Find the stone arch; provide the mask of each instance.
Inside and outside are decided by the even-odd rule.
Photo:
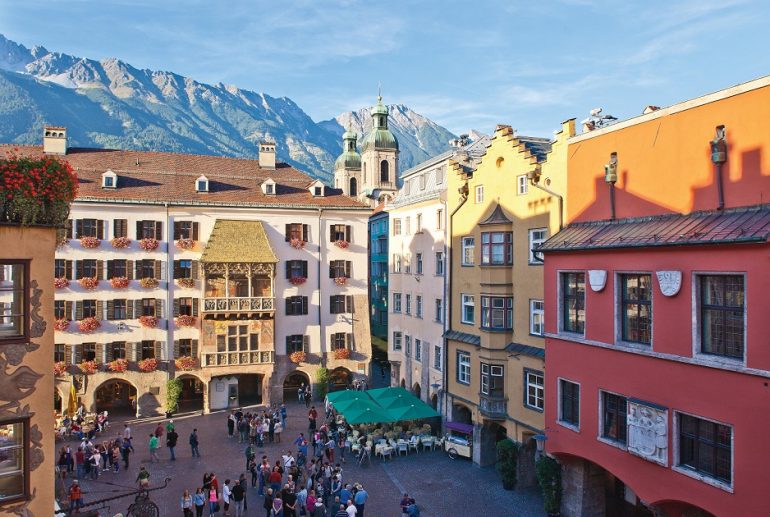
[[[401,388],[406,388],[406,383],[405,379],[401,379],[400,384]]]
[[[349,190],[348,195],[352,197],[357,195],[358,191],[357,186],[357,180],[355,177],[351,177],[349,181]]]
[[[311,383],[309,374],[301,370],[295,370],[286,375],[282,384],[283,396],[283,401],[284,403],[295,400],[298,400],[298,391],[302,384],[306,386]]]
[[[329,391],[336,391],[346,389],[352,384],[353,378],[352,372],[346,368],[342,367],[337,367],[329,373]]]
[[[471,424],[473,423],[472,418],[472,410],[463,404],[458,403],[454,403],[452,409],[452,414],[453,416],[452,421],[460,423]]]
[[[388,183],[390,174],[389,175],[389,170],[390,166],[387,160],[382,160],[380,163],[380,183]]]
[[[111,413],[140,414],[140,405],[145,401],[139,400],[137,387],[131,382],[122,378],[111,378],[98,385],[94,390],[94,409],[98,412],[106,410]],[[153,397],[155,396],[145,392],[142,397]]]
[[[431,397],[430,402],[431,407],[435,410],[437,410],[438,406],[438,396],[435,392]]]
[[[199,411],[205,408],[205,396],[207,385],[205,381],[193,373],[185,372],[175,376],[183,383],[179,404],[179,411]]]
[[[420,382],[415,382],[413,386],[412,387],[412,393],[419,399],[421,399],[421,387],[419,383]]]

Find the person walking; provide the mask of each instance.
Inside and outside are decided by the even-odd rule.
[[[354,496],[354,503],[357,510],[357,517],[364,517],[365,504],[368,498],[368,494],[361,484],[357,484],[356,487],[357,490]]]
[[[304,382],[303,382],[298,390],[298,400],[300,403],[304,402],[305,394],[305,386]]]
[[[224,509],[224,515],[229,517],[230,500],[231,496],[230,479],[226,479],[223,486],[222,491],[222,497]]]
[[[312,399],[312,395],[311,386],[307,385],[305,389],[305,396],[304,396],[306,408],[310,406],[310,403]]]
[[[193,502],[195,509],[196,517],[203,517],[203,513],[206,501],[206,497],[202,487],[198,487],[193,497]]]
[[[234,413],[232,412],[227,416],[227,421],[228,437],[232,438],[234,434],[235,426],[236,423]]]
[[[316,412],[315,406],[312,406],[308,412],[309,428],[310,431],[315,431],[316,427],[316,422],[318,415],[317,410]]]
[[[284,403],[282,403],[280,407],[280,413],[282,426],[285,428],[286,427],[287,409]]]
[[[250,443],[246,448],[244,452],[246,460],[246,470],[250,469],[249,468],[250,463],[255,459],[255,453],[254,448]]]
[[[160,462],[159,458],[157,454],[158,442],[158,438],[156,434],[149,434],[150,437],[148,445],[150,453],[151,462]]]
[[[281,434],[283,430],[283,425],[281,421],[276,421],[275,423],[274,430],[274,434],[277,443],[281,443]]]
[[[194,428],[189,438],[189,442],[191,449],[192,457],[200,457],[199,448],[199,441],[197,432],[197,428]]]
[[[74,512],[84,505],[83,504],[82,490],[77,479],[74,479],[72,483],[69,490],[70,508],[69,507],[70,512]]]
[[[129,470],[129,457],[134,448],[131,445],[131,439],[123,439],[123,445],[121,449],[121,453],[124,464],[125,470]]]
[[[244,488],[240,482],[238,482],[233,486],[231,493],[231,499],[234,509],[234,513],[235,517],[242,517],[244,514],[244,501],[245,493]]]
[[[263,505],[263,507],[266,511],[266,517],[271,517],[271,513],[273,505],[273,492],[272,488],[268,488],[265,494]]]
[[[166,444],[169,450],[170,454],[170,461],[175,461],[175,448],[177,444],[178,439],[178,435],[174,429],[173,425],[173,421],[170,421],[171,429],[167,433]]]
[[[243,515],[247,515],[246,514],[248,507],[248,502],[246,496],[248,492],[248,485],[245,474],[241,472],[239,479],[237,483],[240,487],[244,495],[243,502]]]
[[[192,509],[194,505],[193,501],[193,497],[190,495],[189,490],[185,489],[180,499],[180,506],[183,512],[183,517],[192,517],[193,514]]]
[[[219,512],[218,496],[218,492],[216,488],[212,486],[209,490],[208,498],[209,504],[209,515],[215,515],[218,510]]]

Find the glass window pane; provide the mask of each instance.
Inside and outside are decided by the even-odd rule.
[[[24,422],[17,422],[0,425],[0,501],[25,495],[24,464]]]

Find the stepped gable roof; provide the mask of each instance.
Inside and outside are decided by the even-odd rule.
[[[323,197],[313,195],[307,188],[315,179],[285,163],[278,163],[275,169],[261,168],[257,160],[240,158],[149,151],[70,148],[67,155],[59,157],[70,163],[80,179],[79,191],[76,201],[95,201],[133,203],[168,203],[174,205],[191,205],[316,208],[369,209],[367,205],[346,196],[339,190],[327,186]],[[38,156],[43,154],[42,146],[26,146],[0,145],[0,155],[9,150],[19,156]],[[118,175],[117,189],[105,189],[101,188],[101,175],[109,169]],[[209,181],[209,191],[205,193],[195,192],[195,179],[204,174]],[[260,184],[271,177],[276,183],[276,195],[267,195],[262,192]]]
[[[546,159],[546,155],[551,151],[552,143],[549,139],[545,138],[525,136],[516,136],[516,139],[520,141],[529,152],[540,162]]]
[[[227,220],[217,219],[211,234],[201,256],[201,262],[228,263],[277,263],[278,261],[272,249],[261,221],[245,220]]]
[[[721,210],[700,211],[689,214],[671,214],[631,218],[612,221],[608,220],[572,223],[549,239],[537,249],[542,252],[564,252],[585,250],[675,246],[753,243],[767,243],[770,238],[770,204],[759,205]]]

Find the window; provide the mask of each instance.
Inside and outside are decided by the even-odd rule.
[[[405,314],[410,315],[411,315],[411,294],[406,294],[405,301]]]
[[[417,214],[416,217],[416,228],[415,233],[422,233],[422,214]]]
[[[124,299],[114,299],[112,305],[112,320],[120,320],[127,319],[127,301]]]
[[[585,273],[561,273],[562,287],[562,330],[568,332],[581,333],[585,333]]]
[[[535,410],[544,411],[544,377],[542,372],[538,371],[525,369],[525,406]]]
[[[301,260],[292,260],[286,262],[286,279],[303,278],[307,278],[307,261]]]
[[[419,176],[419,186],[421,190],[424,190],[426,187],[426,179],[425,174],[423,174]]]
[[[415,339],[415,360],[419,362],[423,361],[422,360],[422,341],[419,339]]]
[[[118,359],[127,359],[126,348],[126,342],[113,342],[108,345],[110,347],[109,352],[113,360]]]
[[[484,189],[483,185],[480,185],[475,187],[475,203],[478,204],[483,203],[484,199]]]
[[[437,276],[444,276],[444,252],[435,252],[435,270]]]
[[[485,265],[510,265],[513,263],[512,256],[512,232],[488,232],[482,234],[482,254],[481,263]]]
[[[412,217],[408,216],[405,218],[404,227],[404,234],[406,235],[410,235],[411,233],[411,218]]]
[[[351,226],[347,225],[340,224],[330,225],[330,242],[345,241],[350,243],[351,231]]]
[[[504,297],[482,296],[481,301],[482,310],[481,313],[481,327],[486,329],[497,330],[512,330],[512,307],[513,297]]]
[[[176,357],[182,357],[186,356],[190,357],[194,357],[193,352],[193,348],[192,339],[179,339],[178,342],[178,348]]]
[[[544,302],[541,300],[530,300],[530,334],[540,336],[544,335]]]
[[[411,255],[408,255],[403,257],[404,265],[404,272],[407,274],[411,274]]]
[[[394,330],[393,335],[393,339],[392,344],[394,352],[395,351],[400,351],[402,348],[402,333]]]
[[[140,355],[140,359],[150,359],[155,358],[155,341],[143,340],[141,343]]]
[[[740,275],[703,275],[698,277],[698,284],[700,292],[700,322],[701,342],[700,351],[705,354],[711,354],[730,358],[743,359],[744,355],[744,306],[745,300],[744,277]]]
[[[103,238],[103,223],[101,220],[91,219],[81,219],[76,221],[76,238],[89,237]]]
[[[97,265],[97,259],[84,259],[79,262],[80,274],[79,278],[96,278],[98,270]]]
[[[55,259],[55,263],[54,274],[55,278],[68,278],[67,269],[67,261],[63,259]]]
[[[137,239],[153,239],[162,240],[162,222],[158,221],[142,220],[144,221],[137,221]]]
[[[529,229],[529,256],[528,263],[532,265],[542,265],[544,259],[542,252],[532,250],[536,247],[540,245],[547,239],[547,229],[543,228],[537,229]]]
[[[330,313],[335,314],[352,313],[352,296],[338,295],[331,295],[330,298]]]
[[[270,195],[276,194],[275,193],[275,184],[271,183],[266,183],[264,184],[265,188],[265,194]],[[199,190],[204,190],[203,188],[199,188]]]
[[[422,318],[423,316],[423,304],[422,302],[423,300],[421,295],[417,295],[416,298],[416,312],[415,316],[418,318]]]
[[[621,337],[623,341],[647,344],[651,343],[652,309],[651,305],[652,289],[651,275],[647,274],[621,274],[620,311],[622,333]]]
[[[128,225],[126,219],[113,219],[113,237],[128,237]]]
[[[189,278],[193,278],[193,260],[174,260],[174,279]]]
[[[462,384],[469,385],[471,381],[471,372],[470,355],[466,352],[461,351],[457,351],[457,382]]]
[[[29,417],[24,418],[7,420],[0,422],[0,457],[4,458],[0,465],[0,504],[4,504],[19,500],[26,500],[30,498],[29,459],[28,449],[30,440]]]
[[[141,302],[142,311],[141,314],[143,316],[156,316],[156,301],[153,299],[142,299]]]
[[[249,325],[243,324],[235,324],[227,327],[227,351],[231,352],[240,351],[254,351],[259,349],[259,333],[256,332],[252,333],[249,330]],[[218,351],[224,351],[224,339],[220,342],[219,337],[223,338],[226,336],[218,336]]]
[[[402,268],[401,257],[399,254],[394,254],[393,257],[393,269],[394,273],[400,273],[402,272]]]
[[[436,184],[439,185],[443,183],[443,169],[438,169],[437,168],[435,178],[436,176]]]
[[[411,347],[411,336],[407,335],[404,336],[405,350],[405,356],[410,357],[412,352]]]
[[[96,343],[83,343],[81,348],[82,358],[83,361],[92,361],[96,360]]]
[[[66,348],[64,344],[54,344],[54,362],[66,362],[66,351],[65,353]]]
[[[580,395],[580,385],[563,379],[559,379],[559,421],[570,426],[579,427],[579,413],[580,405],[579,401]]]
[[[393,312],[396,313],[401,313],[402,309],[402,297],[401,293],[393,293]]]
[[[397,218],[393,220],[393,235],[401,235],[402,229],[401,223],[401,219]]]
[[[112,176],[105,175],[104,177],[103,175],[103,186],[106,188],[113,188],[115,183],[115,178]]]
[[[337,278],[341,277],[346,278],[350,278],[352,263],[351,261],[338,260],[334,260],[330,262],[330,269],[329,278]]]
[[[385,183],[389,182],[389,164],[386,160],[382,160],[380,164],[380,179],[381,183]]]
[[[194,309],[194,302],[192,297],[186,297],[177,299],[178,303],[178,316],[196,316]]]
[[[128,277],[128,267],[127,260],[123,259],[115,259],[107,262],[108,266],[108,278],[110,279],[118,277]]]
[[[504,398],[504,367],[500,365],[492,365],[485,363],[480,363],[481,375],[480,377],[481,393],[491,397]]]
[[[523,195],[527,194],[528,188],[528,180],[527,175],[518,175],[517,178],[517,195]]]
[[[475,310],[474,299],[472,295],[461,294],[462,303],[462,307],[461,322],[467,324],[474,324],[475,320]]]
[[[286,315],[304,315],[308,314],[308,298],[305,296],[292,296],[286,298]]]
[[[417,253],[416,256],[416,274],[421,275],[423,274],[423,254],[421,253]]]
[[[435,298],[435,315],[434,320],[439,323],[443,321],[443,300],[439,298]]]
[[[290,223],[285,225],[285,241],[288,242],[294,240],[298,240],[304,242],[308,241],[309,228],[307,224],[295,223]]]
[[[323,192],[323,188],[319,186],[315,186],[317,187],[314,187],[313,194],[315,196],[322,196]]]
[[[627,398],[612,393],[601,391],[602,415],[602,421],[601,436],[606,439],[615,442],[626,445],[627,433]]]
[[[308,352],[308,341],[307,336],[301,335],[288,335],[286,338],[286,351],[287,355],[296,352]]]
[[[464,237],[462,240],[462,265],[467,266],[474,265],[475,261],[474,257],[475,251],[475,246],[474,237]]]
[[[174,240],[187,239],[198,240],[198,223],[190,221],[174,221]]]
[[[67,314],[66,307],[66,302],[63,300],[54,300],[54,315],[55,319],[69,319],[69,315]]]
[[[442,349],[440,345],[434,345],[433,362],[433,368],[438,371],[442,371]]]
[[[155,278],[155,265],[156,261],[149,259],[143,259],[137,263],[141,278]]]
[[[97,300],[83,300],[82,304],[83,310],[83,318],[93,317],[97,317]]]
[[[678,421],[679,456],[677,460],[677,465],[697,472],[729,485],[732,483],[731,471],[732,467],[732,427],[727,425],[681,413],[677,413]]]

